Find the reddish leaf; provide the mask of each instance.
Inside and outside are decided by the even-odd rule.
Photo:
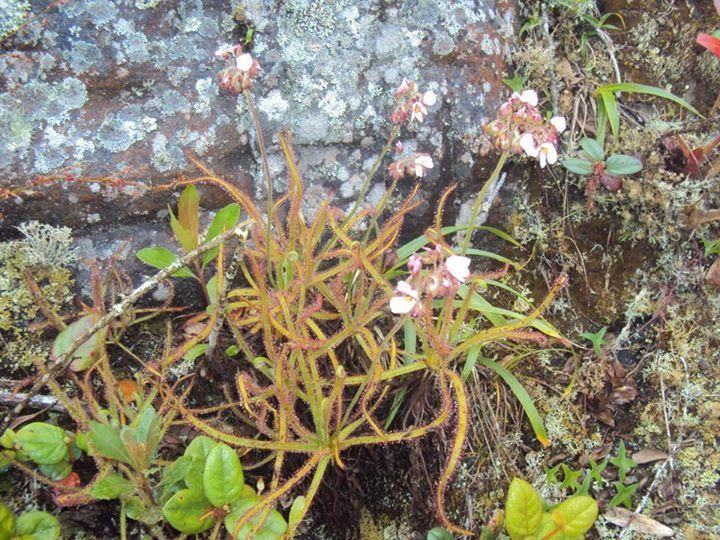
[[[118,382],[118,389],[122,398],[125,403],[129,403],[133,398],[133,396],[137,390],[137,386],[136,382],[130,379],[123,379]]]
[[[613,176],[603,173],[600,178],[601,183],[611,192],[615,192],[621,189],[623,184],[622,182],[622,178],[617,176]]]
[[[696,39],[696,42],[707,49],[716,56],[720,58],[720,39],[717,38],[709,34],[699,34]]]

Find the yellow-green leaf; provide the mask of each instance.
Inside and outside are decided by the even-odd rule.
[[[542,518],[542,499],[535,489],[527,482],[518,478],[514,478],[509,487],[506,501],[505,514],[505,522],[507,530],[512,539],[520,539],[526,536],[533,535],[539,529]]]
[[[554,522],[557,526],[562,528],[562,532],[568,536],[582,536],[590,529],[597,518],[598,514],[598,506],[595,500],[588,496],[582,495],[578,495],[569,498],[556,507],[551,513]]]
[[[192,242],[192,247],[187,250],[190,251],[196,248],[198,244],[199,216],[199,195],[194,185],[188,185],[183,191],[180,197],[178,205],[178,222],[187,233]]]

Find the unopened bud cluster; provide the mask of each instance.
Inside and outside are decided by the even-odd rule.
[[[232,46],[223,46],[215,52],[216,57],[224,59],[229,65],[218,73],[220,87],[234,94],[239,94],[251,88],[254,80],[260,72],[260,66],[256,60],[248,53],[244,52],[241,45],[237,44]]]
[[[544,119],[538,108],[538,96],[534,90],[526,90],[519,94],[515,92],[498,110],[497,119],[491,122],[485,127],[485,131],[493,140],[495,146],[501,151],[516,154],[525,154],[538,160],[542,168],[557,161],[557,144],[559,136],[566,128],[566,121],[564,117],[558,116],[551,118],[549,122]]]
[[[437,100],[437,96],[433,91],[419,92],[414,82],[404,78],[402,82],[395,92],[396,107],[391,115],[391,121],[395,124],[399,124],[405,122],[408,118],[419,123],[423,122],[424,118],[428,113],[428,108],[434,105]]]

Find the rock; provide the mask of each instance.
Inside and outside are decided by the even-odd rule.
[[[18,22],[27,7],[21,0],[4,1],[0,31],[6,34],[0,68],[0,231],[8,237],[22,220],[31,219],[84,230],[86,234],[124,224],[151,223],[170,201],[168,192],[151,189],[183,175],[191,177],[200,174],[187,156],[193,156],[258,199],[264,198],[264,183],[257,156],[255,138],[243,99],[219,91],[215,75],[224,65],[213,56],[218,46],[242,40],[248,27],[255,28],[252,52],[264,69],[253,91],[269,145],[271,167],[277,193],[285,191],[284,163],[273,134],[285,126],[293,132],[297,155],[313,200],[334,194],[343,205],[350,205],[388,134],[393,91],[405,76],[416,81],[422,90],[434,90],[440,98],[425,124],[404,130],[400,138],[408,147],[431,153],[438,164],[426,179],[428,203],[424,210],[429,214],[441,190],[436,186],[472,180],[473,191],[480,183],[472,178],[475,146],[483,124],[500,101],[504,54],[513,35],[514,9],[509,0],[420,0],[416,2],[295,0],[276,2],[245,0],[230,4],[216,0],[76,0],[54,3],[45,12],[38,3],[19,29]],[[206,188],[202,203],[209,209],[226,203],[223,192]],[[386,176],[381,168],[372,194],[379,198]]]

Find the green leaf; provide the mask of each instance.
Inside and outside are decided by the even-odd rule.
[[[237,345],[231,345],[226,348],[225,353],[228,356],[232,357],[237,355],[240,351],[240,347]]]
[[[512,539],[521,539],[525,537],[534,535],[540,526],[543,512],[542,507],[542,499],[535,489],[527,482],[518,478],[514,478],[509,486],[505,508],[505,522],[507,531]]]
[[[51,465],[59,463],[68,458],[68,444],[66,432],[57,426],[42,422],[35,422],[24,426],[17,432],[14,443],[17,448],[26,454],[33,462],[43,465]]]
[[[90,490],[90,495],[96,499],[109,500],[126,497],[130,495],[135,491],[135,487],[132,483],[122,476],[117,474],[109,474],[93,484]]]
[[[609,463],[618,468],[618,476],[621,482],[624,482],[626,477],[627,472],[634,468],[638,464],[627,455],[624,441],[621,440],[619,444],[618,454],[616,458],[609,459]]]
[[[57,335],[53,343],[51,353],[53,360],[57,360],[60,356],[70,349],[74,342],[82,335],[96,324],[100,318],[98,314],[94,313],[84,316],[70,324]],[[82,343],[79,347],[73,354],[73,360],[69,367],[74,371],[81,371],[91,367],[94,363],[98,361],[102,353],[107,333],[107,329],[103,328],[98,331]]]
[[[205,242],[208,242],[223,232],[232,229],[238,223],[241,209],[239,205],[235,203],[231,203],[218,211],[209,226],[205,236]],[[202,261],[204,266],[214,259],[217,255],[219,248],[215,248],[203,254]]]
[[[101,456],[132,465],[132,461],[120,436],[120,429],[114,426],[91,421],[88,436],[90,442],[95,451]]]
[[[691,105],[688,102],[666,90],[656,87],[648,85],[624,82],[622,83],[617,83],[604,85],[597,90],[598,93],[614,93],[618,92],[641,93],[663,98],[672,101],[698,116],[702,118],[704,117]]]
[[[125,504],[125,510],[128,517],[136,521],[150,525],[156,524],[163,520],[163,516],[162,509],[156,505],[146,506],[142,500],[138,496],[133,496],[128,498]]]
[[[177,492],[163,507],[163,514],[166,520],[177,530],[186,534],[196,534],[205,531],[213,526],[214,521],[210,513],[212,506],[202,493],[191,489],[186,489]]]
[[[703,239],[704,248],[704,252],[706,256],[714,254],[716,255],[720,255],[720,237],[719,239],[711,240]],[[0,438],[0,444],[6,445],[2,441]]]
[[[619,108],[613,92],[600,89],[598,89],[598,94],[601,99],[601,106],[602,106],[606,117],[610,124],[613,135],[617,138],[619,131]]]
[[[192,489],[199,491],[203,491],[203,476],[207,457],[211,451],[218,443],[210,438],[201,435],[194,438],[192,442],[189,444],[184,453],[191,461],[189,469],[184,479],[187,486]]]
[[[0,446],[7,449],[12,449],[13,447],[14,441],[16,434],[13,429],[8,428],[3,434],[0,438]]]
[[[454,540],[454,537],[448,532],[446,530],[439,527],[436,527],[427,532],[426,540]]]
[[[59,481],[65,479],[72,471],[72,466],[69,461],[61,461],[60,463],[52,464],[51,465],[45,464],[38,465],[39,472],[54,481]]]
[[[206,497],[214,506],[219,507],[239,499],[242,493],[244,482],[244,478],[241,464],[236,452],[225,444],[219,443],[210,452],[206,460],[203,477],[203,484]]]
[[[604,345],[604,337],[607,331],[607,327],[601,327],[597,332],[593,333],[589,332],[581,333],[580,336],[586,339],[592,343],[594,352],[599,359],[602,355],[602,348]]]
[[[196,187],[191,184],[184,189],[180,197],[178,205],[178,219],[179,223],[187,232],[192,241],[191,246],[187,251],[192,251],[198,244],[199,220],[199,195]]]
[[[563,481],[560,486],[560,489],[569,489],[575,492],[580,488],[578,481],[583,473],[583,468],[575,471],[564,463],[562,465],[563,477]]]
[[[171,209],[169,211],[171,225],[174,235],[179,244],[186,252],[190,252],[197,247],[197,235],[193,241],[193,239],[189,231],[183,227],[175,216]]]
[[[626,487],[622,481],[616,481],[612,483],[618,493],[608,502],[608,507],[613,508],[621,504],[627,508],[632,509],[632,497],[639,487],[639,483],[635,483],[627,486]]]
[[[591,174],[593,169],[592,167],[592,163],[583,159],[577,158],[569,158],[562,161],[562,165],[569,171],[577,175],[586,176]]]
[[[604,161],[605,153],[602,145],[595,139],[587,138],[583,138],[580,142],[581,147],[589,159],[594,162],[599,162]]]
[[[549,444],[549,439],[544,427],[542,419],[531,398],[525,389],[515,376],[511,372],[501,365],[487,358],[481,358],[480,361],[487,367],[493,370],[503,379],[513,392],[523,408],[533,428],[536,437],[541,444],[546,448]]]
[[[264,512],[260,512],[255,515],[242,527],[237,531],[237,535],[232,537],[238,540],[279,540],[283,536],[287,529],[287,524],[281,514],[275,510],[271,510],[262,524],[258,528],[257,525]],[[240,498],[233,506],[232,511],[225,517],[224,524],[229,534],[234,534],[236,524],[238,520],[254,507],[260,503],[260,498],[256,496]],[[256,533],[252,534],[253,529],[257,529]]]
[[[290,509],[288,522],[290,529],[295,529],[299,524],[305,512],[307,504],[305,496],[297,496],[294,500]]]
[[[0,501],[0,540],[6,540],[12,538],[15,532],[15,519],[11,510],[4,504]]]
[[[194,360],[205,353],[208,345],[205,343],[200,343],[202,344],[197,344],[191,347],[183,356],[183,360],[190,362]]]
[[[146,264],[158,269],[164,269],[179,259],[178,255],[166,248],[158,246],[154,246],[141,249],[135,254],[139,259]],[[173,277],[188,277],[192,278],[196,276],[186,267],[184,267],[173,273]]]
[[[598,506],[594,499],[588,496],[582,495],[578,495],[569,498],[558,505],[551,513],[553,521],[557,526],[562,528],[562,532],[567,536],[583,536],[592,526],[598,516]]]
[[[25,540],[55,540],[59,538],[61,533],[61,529],[59,521],[52,515],[46,512],[40,511],[32,511],[22,514],[17,520],[15,534]]]
[[[642,170],[643,166],[641,161],[633,157],[619,154],[613,154],[606,159],[606,172],[611,175],[618,176],[630,175],[638,172]]]
[[[190,469],[190,467],[193,459],[188,456],[180,456],[174,461],[164,467],[161,482],[157,485],[162,486],[176,484],[183,480]]]

